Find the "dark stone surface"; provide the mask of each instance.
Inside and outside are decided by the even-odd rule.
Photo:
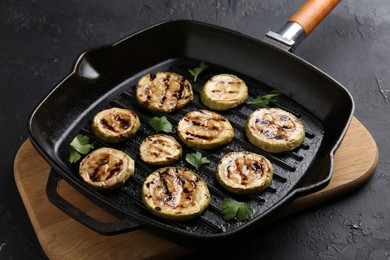
[[[27,136],[26,121],[32,110],[54,85],[67,75],[74,61],[81,52],[93,47],[111,43],[123,37],[161,21],[176,19],[193,19],[226,27],[260,39],[269,30],[278,30],[288,18],[304,1],[292,0],[237,1],[231,0],[215,0],[207,1],[193,0],[171,1],[167,0],[97,1],[1,0],[0,5],[0,135],[0,259],[42,259],[46,257],[36,238],[13,179],[13,160],[18,149]],[[306,211],[279,222],[238,243],[237,247],[207,254],[226,258],[257,259],[390,259],[390,222],[388,215],[390,208],[389,138],[390,116],[390,76],[389,72],[390,58],[390,6],[387,0],[366,1],[360,0],[344,0],[297,50],[296,54],[326,72],[346,87],[353,95],[356,105],[355,115],[369,130],[377,142],[381,157],[376,173],[370,181],[358,190],[344,197]],[[206,256],[203,251],[189,256],[194,259]]]

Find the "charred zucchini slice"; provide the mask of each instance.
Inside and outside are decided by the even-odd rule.
[[[118,143],[126,140],[132,137],[136,133],[140,126],[140,122],[138,116],[133,112],[131,110],[119,108],[114,107],[100,112],[96,114],[92,121],[91,129],[94,135],[103,141],[110,143]]]
[[[261,192],[269,186],[273,176],[273,168],[268,159],[261,155],[249,152],[231,152],[222,157],[217,167],[216,176],[217,181],[228,191],[239,194],[251,194]]]
[[[169,72],[157,72],[155,73],[151,73],[144,76],[140,79],[136,88],[136,98],[138,102],[151,110],[169,113],[181,108],[191,101],[193,98],[193,92],[191,84],[183,76]]]
[[[304,126],[300,120],[290,113],[281,109],[275,108],[261,108],[253,112],[249,117],[246,124],[246,135],[251,143],[264,150],[271,153],[279,153],[292,150],[301,145],[305,136]]]
[[[113,189],[122,185],[134,172],[134,160],[124,153],[115,149],[104,147],[96,150],[88,154],[81,162],[79,168],[79,174],[86,183],[96,189],[101,190]]]
[[[178,136],[184,143],[190,147],[194,147],[204,149],[212,149],[221,146],[230,142],[234,137],[234,132],[233,128],[228,120],[224,117],[214,112],[209,111],[205,110],[198,110],[196,111],[192,111],[188,113],[179,121],[178,126]]]
[[[204,105],[212,109],[221,111],[231,109],[236,107],[240,105],[246,101],[248,97],[248,88],[243,80],[234,75],[228,74],[220,74],[214,76],[206,82],[202,89],[200,93],[201,100]]]
[[[165,167],[154,172],[145,179],[142,190],[142,198],[145,205],[150,212],[155,215],[162,218],[182,221],[194,218],[202,213],[207,207],[210,201],[210,194],[206,183],[195,173],[188,169],[180,167]]]
[[[175,138],[171,136],[163,134],[157,134],[148,137],[141,143],[140,148],[140,156],[143,161],[149,164],[154,165],[166,165],[172,163],[180,158],[182,154],[182,149],[181,145],[177,142]]]

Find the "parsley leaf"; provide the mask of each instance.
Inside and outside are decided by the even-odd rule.
[[[253,213],[252,209],[248,204],[244,202],[240,202],[230,199],[225,198],[222,205],[223,218],[226,220],[237,219],[240,221],[244,221],[248,220],[252,217]]]
[[[81,156],[71,145],[70,150],[70,154],[69,161],[70,163],[74,163],[78,161],[79,159],[80,161]]]
[[[194,78],[194,82],[196,82],[198,76],[205,70],[210,66],[207,65],[202,61],[199,66],[193,69],[188,69],[188,71]]]
[[[203,155],[199,152],[195,152],[197,153],[191,153],[186,155],[186,161],[192,165],[198,170],[199,170],[200,166],[204,164],[210,163],[210,160],[209,162],[208,158],[201,156]]]
[[[69,161],[70,163],[74,163],[78,161],[81,157],[80,153],[81,154],[86,154],[93,148],[93,144],[89,144],[89,137],[81,134],[78,134],[72,141],[70,144],[70,154]]]
[[[275,98],[281,95],[281,92],[277,90],[273,90],[267,94],[263,96],[257,96],[255,100],[251,102],[247,102],[248,104],[252,104],[262,108],[264,108],[268,107],[270,101],[275,101]]]
[[[154,117],[149,120],[149,124],[155,131],[157,133],[161,131],[166,133],[170,133],[173,131],[172,124],[167,120],[168,119],[164,116],[160,117]]]

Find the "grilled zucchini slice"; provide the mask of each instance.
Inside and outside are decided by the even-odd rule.
[[[252,113],[247,120],[246,127],[246,135],[250,142],[256,146],[270,153],[279,153],[292,150],[301,145],[305,136],[305,131],[302,122],[292,114],[281,109],[275,108],[261,108]]]
[[[138,117],[133,111],[126,109],[118,108],[114,107],[100,112],[96,114],[92,121],[91,128],[93,134],[100,139],[108,143],[117,143],[122,142],[130,138],[135,135],[140,126],[140,122]]]
[[[134,174],[134,160],[126,154],[118,150],[110,148],[104,147],[96,150],[88,154],[81,162],[79,166],[79,174],[86,183],[97,190],[103,190],[112,189],[123,185],[128,178]]]
[[[182,221],[194,218],[202,213],[207,207],[210,201],[210,194],[206,183],[195,173],[188,169],[180,167],[165,167],[154,172],[145,179],[142,190],[142,198],[145,205],[150,212],[155,215],[162,218]]]
[[[234,75],[228,74],[220,74],[214,76],[206,82],[202,89],[200,93],[201,100],[204,105],[212,109],[221,111],[231,109],[236,107],[240,105],[246,101],[248,97],[248,88],[243,80]]]
[[[155,73],[151,73],[144,76],[139,80],[136,90],[136,98],[138,102],[151,110],[169,113],[181,108],[191,101],[193,98],[193,92],[191,84],[183,76],[170,72],[157,72]]]
[[[140,148],[140,156],[143,161],[149,164],[154,165],[166,165],[172,163],[180,158],[182,154],[182,149],[181,145],[177,142],[175,138],[171,136],[163,134],[157,134],[148,137],[141,143]]]
[[[204,149],[211,149],[219,147],[230,142],[234,137],[234,132],[233,128],[228,120],[224,117],[214,112],[206,110],[198,110],[196,111],[192,111],[188,113],[179,121],[178,126],[178,136],[187,146],[192,147]]]
[[[217,167],[216,176],[217,181],[228,191],[239,194],[251,194],[261,192],[269,186],[273,176],[273,168],[268,159],[261,155],[249,152],[231,152],[222,157]]]

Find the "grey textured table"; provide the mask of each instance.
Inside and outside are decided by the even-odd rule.
[[[260,38],[269,30],[278,30],[290,16],[305,1],[299,0],[230,1],[226,0],[196,1],[141,0],[95,1],[3,0],[0,4],[0,137],[0,259],[42,259],[46,257],[37,240],[13,180],[13,161],[16,151],[27,137],[26,122],[32,110],[57,82],[67,75],[76,57],[82,52],[93,47],[111,43],[125,36],[159,22],[176,19],[189,19],[207,22],[238,31],[253,37]],[[388,215],[390,208],[389,136],[390,118],[390,73],[390,4],[388,0],[344,0],[302,44],[295,53],[326,72],[346,87],[353,95],[356,105],[355,115],[371,133],[378,144],[380,160],[375,176],[359,190],[342,198],[306,211],[277,223],[253,236],[222,252],[198,252],[192,255],[193,259],[212,255],[227,258],[260,259],[390,259],[390,221]]]

